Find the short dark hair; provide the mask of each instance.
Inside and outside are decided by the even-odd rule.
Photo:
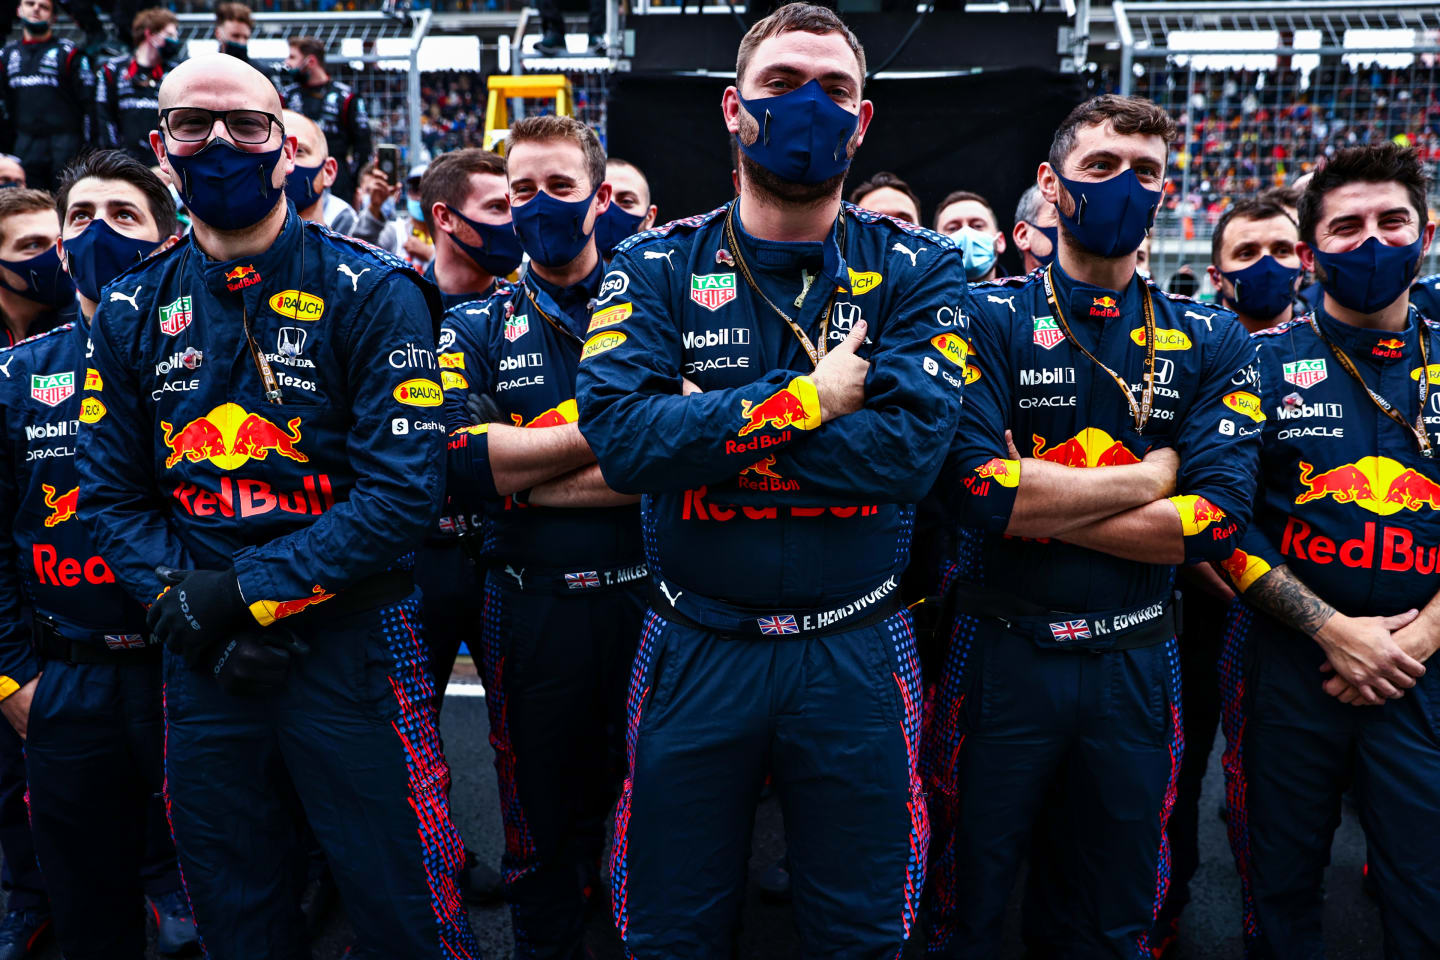
[[[237,2],[223,2],[216,5],[215,10],[215,17],[217,26],[226,22],[237,21],[253,27],[253,19],[251,10],[247,5]]]
[[[131,184],[141,192],[159,231],[160,241],[180,232],[174,200],[168,188],[151,169],[120,150],[107,149],[90,152],[73,161],[62,173],[59,188],[53,203],[63,226],[71,190],[78,181],[87,178],[122,181]]]
[[[857,60],[862,90],[866,74],[866,59],[863,47],[857,38],[835,11],[827,7],[801,2],[792,2],[783,6],[751,26],[742,39],[737,52],[735,86],[740,87],[755,50],[765,39],[787,32],[805,32],[817,35],[838,33],[845,39]]]
[[[1285,206],[1271,197],[1268,191],[1256,197],[1244,199],[1229,207],[1219,219],[1212,233],[1211,263],[1218,268],[1223,247],[1225,230],[1233,220],[1240,219],[1258,221],[1281,217],[1294,224]]]
[[[31,213],[43,210],[53,209],[55,205],[54,199],[47,191],[30,188],[10,188],[0,190],[0,243],[4,243],[4,224],[12,216]]]
[[[643,170],[636,164],[624,159],[612,156],[608,156],[606,161],[607,165],[607,175],[609,165],[614,165],[624,167],[634,170],[645,183],[647,199],[647,206],[653,203],[653,197],[648,177]]]
[[[918,196],[908,183],[893,173],[886,171],[879,171],[852,190],[849,198],[852,203],[859,204],[864,197],[871,193],[880,189],[888,188],[896,190],[906,195],[914,204],[917,216],[921,215],[922,205]]]
[[[314,56],[319,64],[324,68],[326,48],[323,42],[317,38],[309,36],[300,36],[289,38],[289,46],[300,51],[303,56]]]
[[[1410,204],[1416,212],[1419,227],[1422,231],[1428,219],[1427,198],[1428,180],[1415,150],[1387,141],[1381,143],[1342,149],[1329,159],[1314,175],[1301,195],[1297,207],[1301,240],[1313,246],[1325,195],[1352,182],[1379,183],[1395,182],[1406,188]]]
[[[583,155],[592,193],[605,181],[606,156],[597,136],[590,127],[573,117],[554,115],[527,116],[513,124],[507,137],[507,152],[520,143],[568,140],[580,147]]]
[[[152,7],[138,11],[132,20],[131,29],[132,46],[137,47],[144,41],[147,33],[158,33],[171,25],[178,25],[178,19],[174,13],[164,7]]]
[[[470,194],[469,177],[473,174],[493,174],[506,179],[506,166],[504,158],[492,152],[478,148],[464,148],[442,154],[430,163],[420,180],[420,192],[426,228],[432,237],[436,234],[432,211],[435,203],[442,202],[453,209],[458,209]]]
[[[975,192],[963,190],[956,190],[947,195],[937,206],[934,216],[934,229],[938,229],[940,225],[940,215],[950,205],[964,201],[972,201],[980,204],[990,211],[991,216],[996,222],[998,230],[998,219],[993,208],[986,198]]]
[[[1063,164],[1074,148],[1078,130],[1082,127],[1111,122],[1117,133],[1124,135],[1153,135],[1161,137],[1168,151],[1177,134],[1176,124],[1167,112],[1153,102],[1142,97],[1105,94],[1090,99],[1073,109],[1056,130],[1047,159],[1053,169],[1063,173]]]

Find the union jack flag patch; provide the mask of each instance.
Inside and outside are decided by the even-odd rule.
[[[1064,622],[1056,622],[1049,625],[1055,640],[1059,642],[1070,640],[1091,638],[1091,634],[1086,620],[1081,619]]]
[[[577,589],[596,588],[600,586],[600,582],[597,571],[586,571],[588,572],[566,573],[564,578],[568,589]]]
[[[800,632],[795,615],[784,615],[780,616],[758,618],[757,622],[763,635],[772,635],[795,634]]]
[[[145,638],[137,633],[127,635],[103,635],[107,648],[112,650],[141,649],[147,646]]]

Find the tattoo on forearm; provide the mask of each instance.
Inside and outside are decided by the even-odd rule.
[[[1317,596],[1303,583],[1292,575],[1285,566],[1281,565],[1274,568],[1259,579],[1244,594],[1246,599],[1305,634],[1313,635],[1326,623],[1335,612],[1334,608]]]

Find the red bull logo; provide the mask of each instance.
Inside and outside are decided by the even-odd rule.
[[[1387,457],[1371,456],[1315,474],[1313,465],[1303,461],[1299,463],[1299,483],[1304,488],[1294,501],[1298,505],[1329,497],[1340,503],[1352,503],[1376,515],[1387,516],[1403,510],[1440,509],[1440,485],[1420,472]]]
[[[261,282],[261,274],[251,265],[234,267],[225,273],[225,279],[227,291],[235,292]]]
[[[1087,427],[1068,440],[1046,449],[1044,438],[1037,434],[1032,434],[1034,458],[1073,467],[1098,467],[1139,463],[1141,459],[1128,450],[1121,441],[1116,440],[1103,429]]]
[[[781,475],[773,470],[776,460],[774,455],[768,455],[759,461],[745,468],[741,472],[742,476],[749,474],[754,476],[781,479]]]
[[[1404,340],[1399,338],[1380,338],[1372,349],[1372,355],[1380,358],[1391,359],[1400,358],[1403,354]]]
[[[736,479],[737,486],[742,489],[773,492],[782,491],[796,491],[800,489],[799,481],[785,478],[774,469],[777,458],[773,455],[767,455],[760,460],[743,469]]]
[[[1281,551],[1283,555],[1319,565],[1329,565],[1337,562],[1347,568],[1430,574],[1435,572],[1440,545],[1417,545],[1410,531],[1402,527],[1386,525],[1378,529],[1375,522],[1365,522],[1362,536],[1342,541],[1314,533],[1312,525],[1290,515],[1282,536]]]
[[[335,496],[329,476],[325,474],[304,476],[301,489],[288,491],[277,490],[267,481],[248,478],[234,479],[228,476],[219,477],[215,488],[211,489],[199,483],[182,482],[172,490],[171,496],[188,515],[199,517],[249,518],[279,510],[285,513],[319,516],[335,506]]]
[[[51,512],[43,521],[45,527],[53,527],[74,517],[78,508],[78,486],[57,497],[57,489],[48,484],[41,483],[44,498],[44,504]]]
[[[112,571],[101,557],[93,556],[82,561],[74,558],[60,557],[54,545],[37,543],[32,545],[32,559],[36,582],[57,587],[74,587],[84,583],[96,585],[116,582]]]
[[[299,450],[301,417],[290,418],[284,431],[271,421],[257,414],[250,413],[235,403],[225,403],[187,424],[177,432],[170,423],[162,421],[163,441],[170,451],[164,466],[170,470],[183,460],[196,463],[208,460],[223,470],[234,470],[252,459],[265,460],[272,451],[295,462],[304,463],[310,459]]]
[[[1243,592],[1257,580],[1271,569],[1270,565],[1261,558],[1247,554],[1238,548],[1220,566],[1238,590]]]
[[[531,428],[539,428],[559,426],[578,422],[578,409],[576,400],[572,398],[564,401],[560,404],[537,415],[527,421],[522,415],[514,413],[510,415],[514,425],[518,427]]]
[[[320,585],[314,585],[310,596],[288,601],[258,601],[250,605],[251,612],[262,626],[267,626],[274,622],[300,613],[312,606],[332,598],[335,594],[326,592]]]
[[[1089,311],[1090,317],[1119,317],[1118,301],[1113,297],[1107,296],[1092,298],[1092,304]]]
[[[1227,514],[1204,497],[1196,495],[1182,495],[1170,497],[1170,502],[1175,506],[1180,516],[1183,536],[1194,536],[1202,532],[1213,523],[1221,522],[1227,519]],[[1221,539],[1233,531],[1233,527],[1215,531],[1215,539]]]
[[[681,513],[681,520],[728,522],[736,519],[755,520],[774,520],[782,516],[804,519],[826,516],[842,519],[873,517],[879,513],[880,507],[876,505],[817,507],[736,506],[712,503],[707,500],[708,487],[703,486],[696,489],[686,491]]]
[[[1019,480],[1020,466],[1018,461],[997,458],[993,458],[976,468],[975,472],[979,478],[993,479],[1000,485],[1011,488],[1018,486]]]
[[[795,377],[790,384],[757,403],[746,400],[741,400],[741,416],[744,422],[738,431],[738,436],[744,437],[766,426],[782,429],[792,426],[803,431],[820,426],[820,407],[816,390],[812,382],[803,377]]]

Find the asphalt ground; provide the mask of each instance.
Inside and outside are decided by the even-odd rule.
[[[1200,844],[1202,863],[1192,884],[1192,901],[1181,922],[1180,960],[1240,960],[1243,954],[1240,930],[1240,893],[1222,822],[1218,815],[1224,785],[1219,759],[1223,738],[1218,738],[1203,788]],[[496,865],[503,841],[484,698],[451,692],[442,713],[442,736],[452,770],[451,808],[469,848]],[[1327,960],[1377,960],[1383,955],[1377,910],[1361,889],[1365,849],[1357,818],[1348,806],[1336,837],[1326,881],[1327,896],[1325,922],[1328,945]],[[798,945],[788,905],[764,902],[752,884],[747,891],[740,938],[740,957],[761,960],[797,957]],[[772,864],[783,852],[783,828],[777,802],[768,799],[758,807],[752,847],[752,873]],[[506,907],[471,908],[471,923],[489,960],[509,957],[513,946]],[[341,907],[326,917],[312,950],[318,960],[339,960],[352,937]],[[597,960],[617,960],[623,956],[606,909],[602,907],[590,918],[587,945]],[[1018,898],[1014,896],[1007,916],[1004,960],[1021,957]],[[52,942],[32,955],[43,960],[59,960],[61,954]],[[921,956],[918,942],[906,956]],[[465,682],[457,676],[451,691]],[[470,686],[463,693],[473,693],[479,688]]]

